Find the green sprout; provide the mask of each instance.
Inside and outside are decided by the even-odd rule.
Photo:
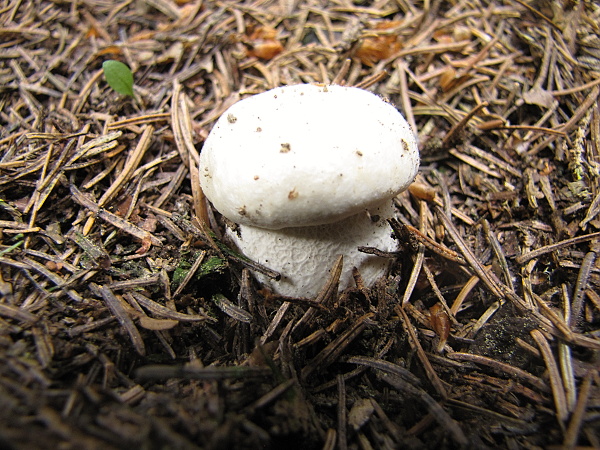
[[[108,60],[103,62],[102,66],[105,78],[109,86],[115,91],[120,94],[129,96],[135,98],[133,87],[134,82],[132,73],[129,67],[123,63],[115,60]]]

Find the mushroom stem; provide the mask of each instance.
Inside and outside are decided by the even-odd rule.
[[[394,208],[391,200],[387,200],[378,206],[331,224],[270,230],[247,225],[239,225],[237,232],[231,230],[227,233],[241,252],[249,258],[282,274],[281,280],[275,281],[259,273],[254,273],[257,279],[276,293],[284,296],[314,298],[327,280],[329,276],[329,270],[340,253],[345,257],[339,287],[342,291],[353,284],[352,268],[357,267],[366,285],[371,285],[388,272],[391,259],[360,252],[357,247],[374,247],[385,252],[397,251],[399,246],[392,236],[392,231],[386,219],[394,215]]]

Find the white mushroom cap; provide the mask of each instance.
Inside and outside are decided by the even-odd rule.
[[[200,181],[203,191],[218,211],[233,222],[267,229],[319,225],[338,221],[378,205],[407,188],[416,175],[420,163],[415,135],[401,114],[391,105],[372,93],[358,88],[304,84],[277,88],[245,99],[235,104],[219,118],[204,145],[200,157]]]

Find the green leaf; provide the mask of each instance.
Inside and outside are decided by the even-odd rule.
[[[102,66],[103,68],[105,78],[110,87],[119,94],[126,95],[134,97],[133,84],[133,74],[127,65],[115,60],[108,60],[103,62]]]

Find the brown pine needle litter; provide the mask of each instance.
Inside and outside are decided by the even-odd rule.
[[[206,0],[96,1],[0,0],[0,447],[19,448],[262,448],[600,448],[600,126],[600,5],[596,1],[505,0],[426,1],[396,0],[306,0],[210,1]],[[210,207],[198,186],[198,156],[215,120],[235,101],[275,87],[298,83],[337,83],[371,90],[395,104],[418,132],[422,163],[415,187],[394,199],[399,216],[391,224],[403,251],[382,255],[393,260],[391,274],[369,290],[356,270],[354,287],[338,294],[339,263],[316,299],[276,297],[253,280],[248,269],[281,276],[237,254],[223,237],[224,219]],[[101,67],[104,60],[120,60],[133,71],[135,98],[122,96],[108,86]]]

